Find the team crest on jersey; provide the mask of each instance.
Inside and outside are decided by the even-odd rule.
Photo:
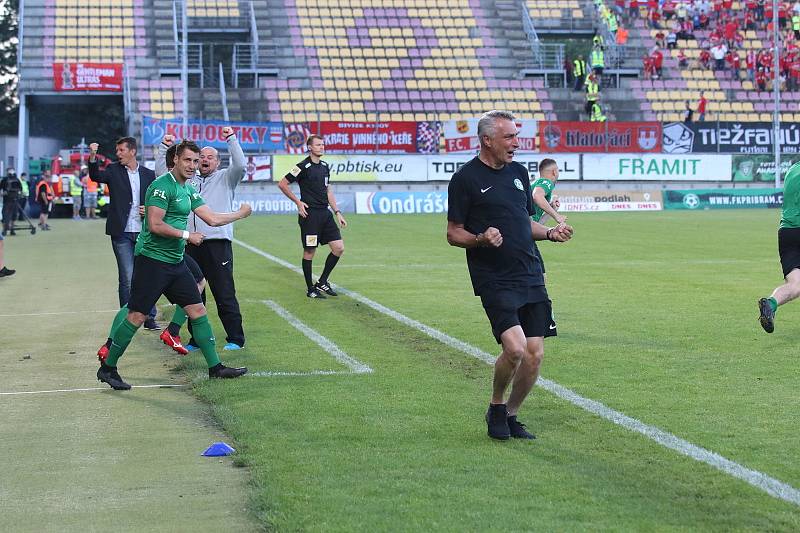
[[[523,185],[520,179],[516,178],[514,181],[514,185],[520,190],[522,190],[524,191]]]
[[[165,191],[158,189],[154,189],[152,193],[153,198],[154,197],[158,197],[165,200],[167,199]]]
[[[294,166],[290,171],[290,174],[292,174],[292,176],[297,177],[301,171],[301,170],[298,166]]]

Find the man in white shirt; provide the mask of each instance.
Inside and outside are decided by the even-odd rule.
[[[118,267],[119,289],[118,287],[120,307],[126,305],[129,300],[134,258],[134,249],[137,237],[142,228],[142,218],[144,214],[144,195],[148,187],[156,179],[153,171],[139,164],[136,158],[137,150],[137,141],[131,137],[123,137],[116,142],[116,155],[118,160],[101,171],[96,156],[99,145],[95,143],[90,143],[89,176],[94,182],[107,184],[109,188],[110,203],[107,215],[106,234],[110,236]],[[145,329],[156,330],[160,329],[155,320],[155,306],[144,324]]]

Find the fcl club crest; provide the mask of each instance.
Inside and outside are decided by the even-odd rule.
[[[456,122],[456,126],[457,132],[463,134],[468,132],[469,128],[469,124],[468,122],[463,120],[460,120]]]
[[[552,125],[548,125],[543,129],[543,134],[545,143],[548,148],[555,148],[560,145],[562,133],[559,127]]]
[[[299,149],[304,147],[306,140],[303,133],[295,130],[289,133],[286,139],[287,144],[290,149]]]
[[[640,127],[638,130],[638,134],[637,141],[640,148],[648,151],[654,149],[658,141],[658,132],[656,127]]]

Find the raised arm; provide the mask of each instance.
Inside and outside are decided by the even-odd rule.
[[[226,126],[222,129],[222,133],[226,138],[230,159],[230,166],[225,170],[224,178],[232,188],[235,188],[245,176],[245,168],[246,162],[244,154],[240,144],[232,128]]]
[[[155,175],[160,176],[167,173],[168,169],[166,162],[166,153],[169,148],[174,142],[174,136],[167,134],[163,137],[162,141],[158,146],[155,161]]]
[[[90,152],[88,162],[88,170],[90,179],[98,183],[102,183],[106,184],[109,183],[110,175],[107,171],[101,171],[96,156],[99,145],[98,143],[90,143],[89,148]]]
[[[207,224],[210,226],[215,227],[226,225],[249,216],[252,212],[252,208],[249,204],[243,203],[237,211],[228,213],[217,213],[213,211],[205,204],[193,210],[193,212]]]

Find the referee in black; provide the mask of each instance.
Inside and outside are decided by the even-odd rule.
[[[327,163],[321,159],[324,153],[324,139],[318,135],[311,135],[307,140],[307,145],[310,155],[297,164],[281,180],[278,185],[281,191],[298,206],[298,220],[301,230],[301,242],[304,249],[302,264],[302,268],[307,287],[307,297],[312,298],[323,298],[337,295],[328,282],[331,272],[344,252],[344,245],[339,228],[333,218],[334,213],[342,229],[348,224],[338,208],[333,191],[329,184],[330,176],[330,169]],[[331,250],[326,260],[323,271],[315,285],[312,280],[312,261],[318,246],[328,244]],[[300,185],[300,199],[296,198],[289,185],[296,182]]]
[[[466,248],[467,263],[475,295],[480,297],[497,342],[502,345],[502,351],[495,364],[492,397],[486,417],[489,437],[505,440],[511,437],[529,439],[536,438],[517,419],[518,410],[536,382],[544,351],[544,339],[557,333],[540,263],[535,253],[535,240],[566,241],[572,237],[572,227],[565,225],[549,228],[530,219],[535,212],[529,188],[528,172],[521,164],[513,162],[514,154],[519,145],[514,115],[501,111],[490,111],[482,116],[478,124],[480,153],[454,174],[448,187],[448,215],[447,240],[450,245]],[[504,394],[510,383],[511,391],[506,401]]]

